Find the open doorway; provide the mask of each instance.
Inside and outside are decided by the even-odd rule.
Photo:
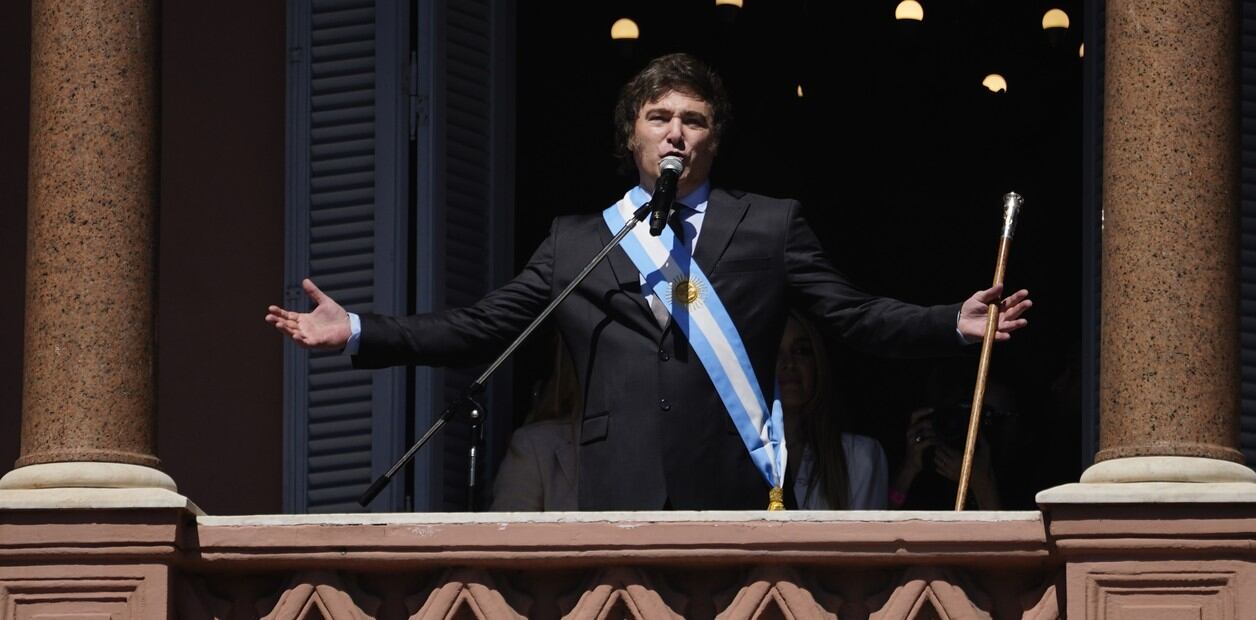
[[[692,53],[712,64],[724,77],[734,104],[734,122],[713,171],[713,185],[802,200],[809,220],[838,268],[867,290],[922,304],[953,302],[988,284],[993,272],[1003,193],[1017,191],[1027,200],[1008,269],[1008,286],[1030,288],[1036,301],[1030,328],[996,351],[993,375],[1016,393],[1018,427],[1005,451],[1023,456],[1007,465],[1004,508],[1030,507],[1036,490],[1076,478],[1080,470],[1083,253],[1083,68],[1081,3],[1000,3],[979,1],[923,3],[924,21],[895,20],[896,2],[846,3],[747,0],[740,9],[708,2],[647,1],[601,3],[522,3],[518,5],[516,263],[522,266],[556,215],[600,210],[622,195],[634,180],[617,172],[612,150],[611,112],[620,86],[652,57],[677,50]],[[892,465],[903,456],[903,434],[908,413],[928,400],[925,387],[937,364],[924,360],[888,360],[840,348],[835,379],[846,394],[850,428],[881,440]],[[516,422],[522,420],[544,368],[545,354],[536,346],[527,355],[538,362],[516,364]],[[633,19],[640,34],[635,41],[611,41],[611,25],[620,18]],[[1044,14],[1060,8],[1072,23],[1062,29],[1044,30]]]

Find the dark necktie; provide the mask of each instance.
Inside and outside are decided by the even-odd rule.
[[[674,233],[678,243],[686,245],[686,238],[684,222],[684,216],[688,207],[677,202],[668,220],[668,225]]]
[[[677,203],[668,219],[668,225],[675,236],[678,245],[687,247],[684,220],[688,207]],[[666,327],[671,318],[664,302],[656,294],[650,297],[650,309],[656,320],[661,327]]]

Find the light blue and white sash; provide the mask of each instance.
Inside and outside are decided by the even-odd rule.
[[[780,399],[777,393],[769,409],[738,331],[707,277],[693,260],[684,244],[678,243],[670,227],[664,227],[660,236],[651,236],[646,226],[636,226],[620,244],[645,279],[646,284],[666,307],[676,325],[682,330],[708,373],[754,463],[778,497],[783,486],[787,456]],[[622,229],[635,210],[630,197],[626,196],[603,212],[604,218],[613,235]]]

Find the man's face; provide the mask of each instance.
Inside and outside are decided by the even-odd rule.
[[[680,178],[677,191],[679,197],[693,191],[708,179],[718,144],[712,128],[712,107],[704,100],[671,90],[660,98],[646,104],[639,110],[629,148],[632,152],[642,186],[652,192],[659,176],[659,163],[665,156],[676,155],[684,160],[685,168]]]

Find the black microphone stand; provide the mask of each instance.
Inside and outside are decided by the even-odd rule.
[[[650,214],[651,203],[647,203],[637,209],[621,229],[590,261],[578,274],[489,366],[481,375],[444,409],[438,418],[386,473],[377,478],[363,493],[357,502],[365,508],[390,482],[393,478],[435,434],[460,412],[466,412],[472,423],[468,489],[470,493],[468,504],[470,511],[476,509],[478,442],[482,439],[483,407],[473,399],[483,392],[489,378],[539,326],[575,289],[591,272],[622,240],[635,226]]]

